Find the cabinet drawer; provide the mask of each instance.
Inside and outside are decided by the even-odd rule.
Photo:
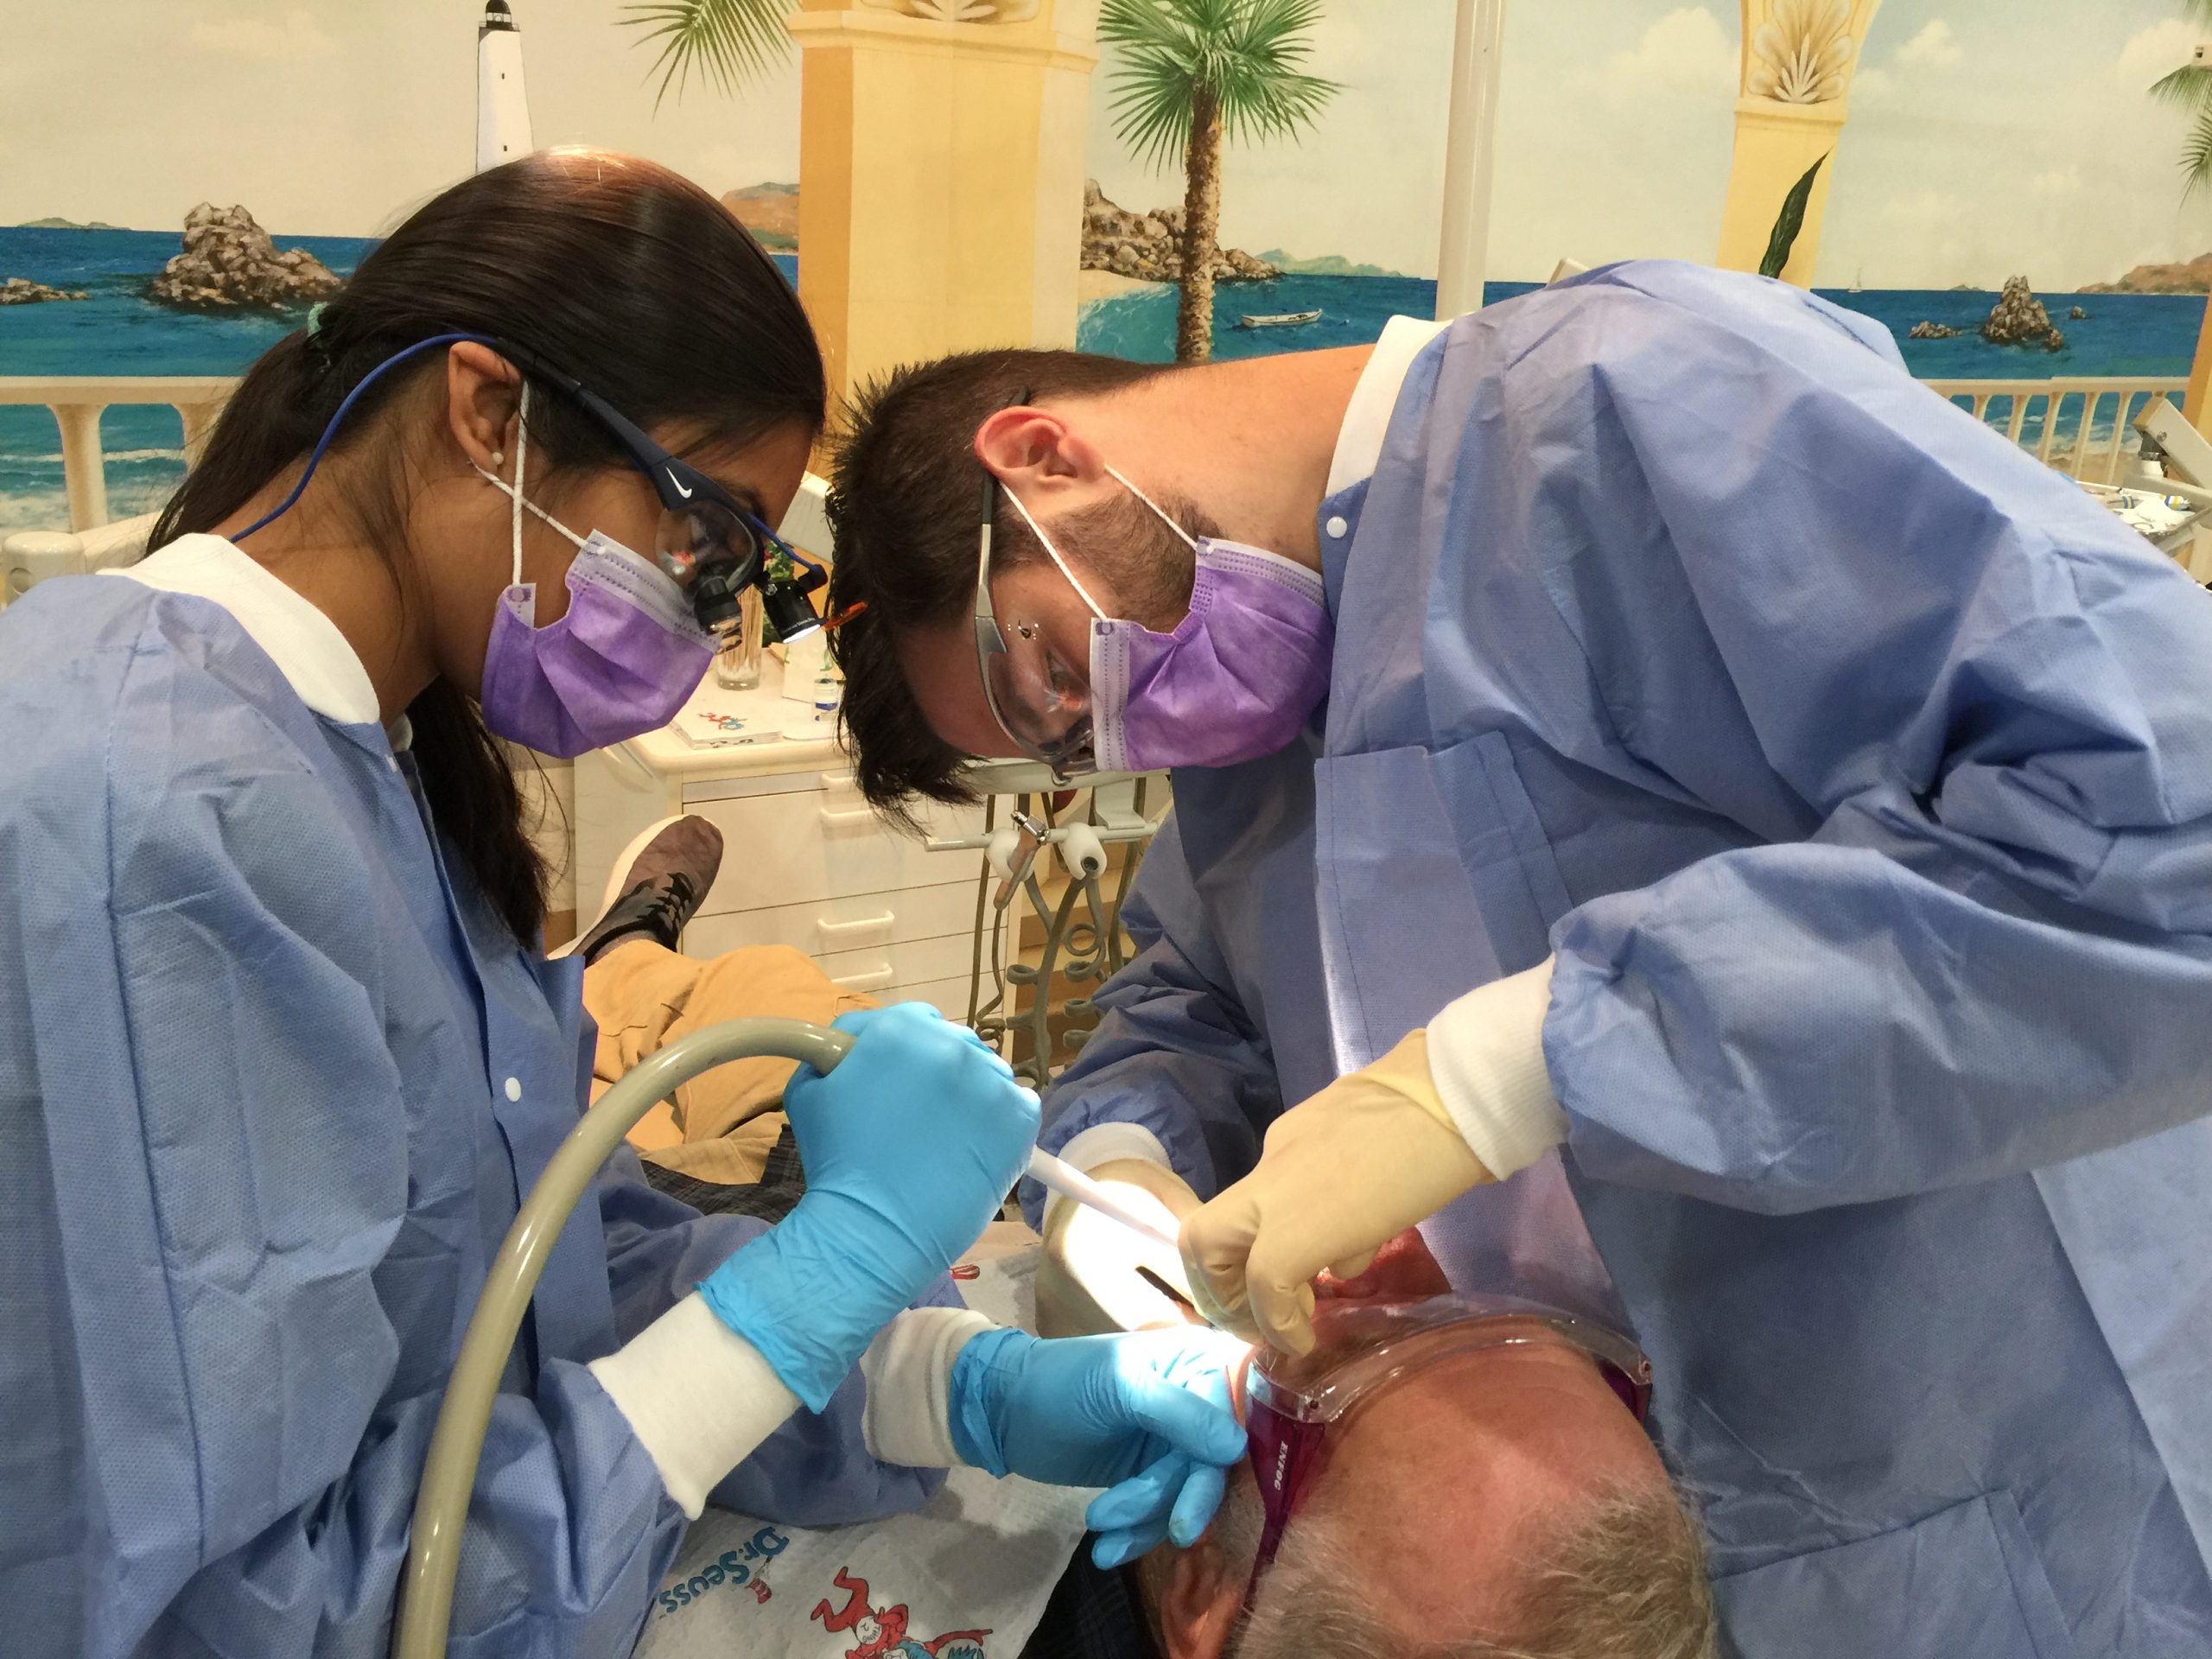
[[[712,822],[724,837],[726,852],[721,873],[702,907],[702,917],[815,904],[825,899],[944,884],[975,876],[981,852],[930,854],[920,841],[887,828],[851,788],[817,788],[687,803],[687,809]],[[940,836],[980,834],[982,809],[932,807],[924,822]]]
[[[817,955],[817,959],[825,973],[841,988],[879,996],[904,987],[965,974],[971,962],[972,934],[963,933],[938,938]]]
[[[976,886],[972,879],[938,886],[852,895],[802,904],[701,916],[686,928],[683,945],[687,954],[705,959],[745,945],[785,944],[814,957],[957,934],[968,938],[973,931]],[[942,861],[950,867],[957,855],[944,855]]]

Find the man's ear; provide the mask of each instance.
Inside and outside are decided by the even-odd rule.
[[[974,448],[978,460],[1008,487],[1020,493],[1026,504],[1049,495],[1058,486],[1094,485],[1105,477],[1103,454],[1056,412],[1028,404],[1001,408],[985,419],[975,434]]]
[[[1189,1548],[1174,1553],[1158,1609],[1166,1659],[1218,1659],[1238,1618],[1244,1585],[1242,1576],[1230,1573],[1210,1532]]]

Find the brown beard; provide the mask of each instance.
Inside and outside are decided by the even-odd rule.
[[[1156,632],[1169,632],[1188,614],[1196,568],[1192,550],[1140,499],[1125,490],[1100,503],[1066,516],[1052,531],[1055,544],[1083,570],[1096,571],[1109,591],[1117,620],[1128,620]],[[1217,527],[1190,503],[1163,496],[1160,506],[1194,539],[1217,535]]]

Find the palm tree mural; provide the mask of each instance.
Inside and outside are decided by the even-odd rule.
[[[652,68],[662,76],[655,106],[673,90],[680,99],[694,74],[728,95],[744,81],[766,70],[785,55],[789,44],[784,20],[790,7],[786,0],[645,0],[624,6],[620,23],[641,29],[641,42],[658,42],[660,53]]]
[[[1224,142],[1254,143],[1294,137],[1311,124],[1338,87],[1306,72],[1311,29],[1322,13],[1322,0],[1103,0],[1098,23],[1099,40],[1120,49],[1121,60],[1109,82],[1117,136],[1148,164],[1163,168],[1180,153],[1185,176],[1176,340],[1177,361],[1200,362],[1211,357],[1215,261],[1221,201],[1221,166]]]
[[[2212,186],[2212,67],[2190,64],[2176,69],[2154,84],[2151,90],[2154,98],[2184,109],[2191,118],[2190,130],[2183,145],[2180,163],[2184,177],[2184,191],[2189,194]],[[2212,24],[2212,0],[2182,0],[2182,10],[2191,20]]]

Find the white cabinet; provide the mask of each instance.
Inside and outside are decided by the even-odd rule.
[[[721,830],[726,845],[720,875],[682,941],[685,953],[705,958],[742,945],[782,944],[805,952],[839,983],[887,1001],[919,997],[957,1016],[966,1011],[980,850],[937,853],[878,818],[855,790],[844,753],[820,735],[721,749],[695,749],[671,729],[578,758],[575,770],[575,887],[581,929],[595,918],[614,860],[639,832],[657,820],[684,812],[703,816]],[[780,709],[798,722],[807,711],[779,699],[780,668],[770,659],[760,688],[738,694],[708,684],[698,696],[718,709],[745,705],[772,729]],[[944,837],[979,835],[982,808],[932,808],[924,817],[931,833]]]

